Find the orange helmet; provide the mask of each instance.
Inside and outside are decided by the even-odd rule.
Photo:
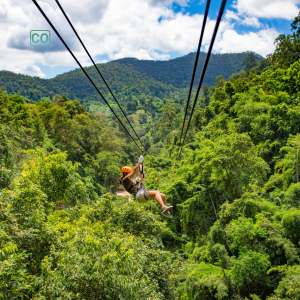
[[[132,171],[132,169],[130,167],[126,166],[124,166],[121,171],[122,174],[127,173],[131,173]]]

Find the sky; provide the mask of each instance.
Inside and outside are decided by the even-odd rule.
[[[206,2],[205,0],[180,0],[176,1],[170,0],[59,0],[61,5],[67,14],[91,55],[97,63],[104,63],[126,57],[133,57],[145,60],[168,60],[183,56],[197,50]],[[31,0],[0,0],[0,70],[6,70],[47,79],[79,67]],[[213,49],[213,53],[234,53],[246,51],[253,51],[265,57],[274,51],[274,40],[280,33],[289,34],[291,28],[290,24],[298,14],[300,6],[300,0],[228,0],[225,9]],[[60,10],[55,0],[36,0],[84,67],[92,64]],[[211,0],[210,8],[201,50],[207,52],[222,0]]]

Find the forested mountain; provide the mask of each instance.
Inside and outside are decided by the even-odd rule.
[[[196,53],[190,53],[188,55],[168,61],[153,61],[141,60],[130,58],[121,59],[116,62],[122,65],[132,66],[144,76],[153,78],[165,84],[170,84],[177,88],[184,88],[189,87],[195,60]],[[226,80],[234,73],[238,73],[243,68],[242,64],[244,59],[250,52],[244,52],[241,53],[212,54],[209,62],[207,71],[203,82],[209,86],[214,85],[215,79],[218,75],[223,75]],[[199,57],[196,78],[199,80],[203,65],[206,57],[206,53],[201,52]],[[259,55],[256,55],[258,62],[264,58]],[[193,84],[197,86],[198,82],[197,81]]]
[[[134,98],[143,96],[150,97],[167,98],[176,94],[185,96],[185,89],[189,87],[195,59],[195,52],[186,56],[168,61],[152,61],[140,60],[133,58],[127,58],[118,60],[104,64],[97,65],[113,91],[121,102],[131,101]],[[48,80],[26,76],[5,71],[0,71],[0,87],[9,93],[16,93],[23,96],[28,100],[38,101],[43,97],[49,97],[50,100],[56,94],[64,95],[69,98],[83,100],[86,104],[93,100],[102,101],[98,94],[80,69],[77,69]],[[213,85],[216,77],[222,75],[227,79],[232,73],[239,72],[242,68],[243,59],[249,54],[248,52],[233,54],[213,54],[210,60],[208,70],[204,80],[204,84]],[[87,73],[93,78],[104,95],[108,96],[108,91],[94,67],[92,66],[86,68]],[[201,53],[198,66],[196,78],[200,79],[200,74],[206,53]],[[258,54],[257,56],[258,60],[263,59]],[[197,79],[194,84],[197,85]]]
[[[122,165],[136,165],[140,153],[134,143],[114,119],[102,113],[88,112],[82,104],[63,95],[54,95],[53,100],[28,103],[19,95],[9,95],[5,92],[0,92],[0,299],[96,299],[241,300],[294,300],[300,297],[300,188],[299,175],[300,119],[300,51],[290,58],[290,49],[297,49],[300,38],[300,14],[292,24],[293,36],[278,39],[275,54],[258,63],[253,53],[244,58],[245,69],[227,78],[218,76],[213,87],[204,86],[193,116],[181,157],[177,159],[181,144],[180,137],[185,105],[181,98],[162,99],[150,97],[136,103],[131,101],[129,118],[145,143],[147,149],[144,163],[146,187],[150,190],[158,190],[167,195],[167,202],[173,206],[173,219],[168,219],[161,215],[161,208],[155,200],[143,204],[113,195],[119,187],[117,182]],[[283,63],[288,55],[290,64]]]

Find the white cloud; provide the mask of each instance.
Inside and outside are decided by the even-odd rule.
[[[140,59],[159,60],[165,60],[170,58],[168,52],[174,51],[184,55],[197,49],[198,42],[203,19],[203,15],[196,14],[192,15],[174,12],[170,6],[173,0],[133,0],[129,1],[115,0],[87,0],[83,1],[65,0],[60,0],[60,2],[89,51],[93,57],[104,55],[111,59],[116,59],[126,57],[135,57]],[[31,0],[0,0],[0,34],[2,39],[0,45],[0,53],[1,69],[28,74],[43,77],[43,73],[34,67],[38,64],[50,66],[78,66],[74,60],[45,20]],[[274,48],[273,41],[279,34],[276,30],[265,28],[257,32],[249,32],[239,35],[234,29],[234,24],[237,23],[258,28],[262,25],[258,18],[262,16],[266,17],[267,11],[270,16],[277,14],[277,8],[284,4],[292,10],[291,15],[295,16],[295,7],[300,0],[268,0],[239,0],[234,3],[236,11],[228,10],[221,23],[214,50],[222,52],[237,52],[251,50],[263,55],[270,53]],[[38,2],[84,67],[92,64],[91,63],[54,0],[38,0]],[[30,30],[39,30],[51,30],[51,44],[49,49],[30,46]],[[204,50],[208,48],[216,21],[208,18],[203,43]],[[177,0],[182,5],[187,5],[189,0]],[[284,9],[281,18],[289,16]],[[277,6],[272,8],[270,12],[266,9],[273,5]]]
[[[231,21],[233,20],[240,24],[257,28],[263,27],[258,18],[274,18],[291,20],[295,18],[299,11],[297,4],[300,4],[300,0],[242,0],[237,0],[233,3],[232,7],[238,11],[235,12],[231,10],[227,10],[225,17],[226,20]]]
[[[260,18],[277,18],[291,20],[296,17],[299,11],[298,5],[300,4],[300,0],[237,0],[233,6],[237,9],[240,14],[244,14]]]
[[[98,59],[94,60],[96,64],[103,64],[108,62],[109,61],[105,59],[101,60],[96,60]]]
[[[241,19],[238,15],[238,14],[231,10],[227,10],[224,17],[225,20],[232,20],[241,21]]]
[[[104,1],[89,0],[85,5],[77,4],[72,0],[61,0],[60,2],[90,52],[93,56],[107,54],[111,59],[132,56],[142,59],[169,59],[169,55],[161,52],[177,51],[183,54],[193,51],[197,46],[198,37],[202,22],[202,15],[191,16],[180,13],[175,14],[171,8],[161,5],[168,3],[164,1],[156,1],[157,6],[152,0],[142,0],[122,1],[116,0]],[[0,33],[3,38],[0,47],[1,54],[6,56],[6,63],[2,64],[2,68],[17,69],[17,64],[11,53],[16,53],[24,58],[24,62],[31,59],[30,66],[37,62],[50,66],[63,65],[77,65],[67,51],[31,0],[0,0],[0,13],[3,18],[0,19]],[[90,65],[89,60],[64,17],[53,0],[39,0],[38,2],[49,18],[82,63],[82,65]],[[43,47],[31,47],[29,39],[29,32],[34,29],[51,30],[51,44],[48,50]],[[89,16],[91,20],[86,20],[84,16]],[[185,4],[186,0],[178,1]]]
[[[180,4],[182,6],[186,6],[188,4],[189,0],[179,0],[175,1],[171,0],[148,0],[149,4],[154,5],[152,6],[163,5],[169,5],[175,2],[176,3]]]
[[[37,76],[41,78],[45,78],[46,76],[40,69],[40,68],[34,65],[30,66],[28,66],[24,68],[23,74],[33,76]]]
[[[28,50],[36,52],[48,52],[44,47],[31,47],[29,38],[31,30],[51,30],[51,51],[65,51],[65,47],[53,31],[31,0],[29,3],[25,0],[21,8],[17,6],[14,10],[15,6],[7,7],[7,14],[11,20],[14,20],[14,24],[9,26],[8,31],[8,38],[7,43],[9,47],[22,50]],[[63,37],[70,48],[77,50],[79,46],[79,44],[76,39],[75,35],[67,22],[62,15],[61,11],[55,5],[53,7],[46,2],[39,1],[40,6]]]
[[[135,50],[136,49],[125,48],[121,48],[119,52],[110,54],[110,58],[114,60],[117,59],[127,57],[133,57],[137,58],[141,60],[166,60],[170,59],[170,55],[168,54],[160,54],[155,51],[151,49],[142,49],[142,48]]]
[[[108,8],[110,1],[104,0],[96,0],[98,1],[92,0],[76,1],[62,0],[58,0],[64,10],[67,14],[71,21],[82,24],[97,24],[106,12]],[[50,5],[51,1],[53,4],[53,0],[48,2]],[[56,7],[56,3],[55,6],[52,7]],[[60,9],[59,12],[60,14]]]
[[[248,26],[256,27],[257,28],[261,27],[261,25],[258,19],[259,18],[253,17],[244,17],[241,21],[242,24]]]
[[[214,48],[216,50],[221,53],[236,52],[242,52],[250,50],[265,56],[270,53],[274,51],[274,47],[273,43],[274,39],[280,34],[274,29],[264,29],[257,32],[251,32],[243,34],[239,34],[235,31],[231,29],[228,29],[218,36],[218,39]]]
[[[261,27],[261,22],[260,24],[259,19],[253,16],[244,15],[246,14],[242,13],[242,14],[237,12],[237,13],[231,10],[227,10],[225,15],[224,19],[230,22],[233,20],[239,24],[241,24],[245,26],[251,26],[257,28]]]

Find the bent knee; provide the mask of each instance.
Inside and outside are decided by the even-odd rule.
[[[161,193],[157,190],[153,191],[150,191],[151,194],[159,194]]]
[[[150,197],[156,198],[155,197],[160,194],[159,191],[149,191],[149,193]]]

